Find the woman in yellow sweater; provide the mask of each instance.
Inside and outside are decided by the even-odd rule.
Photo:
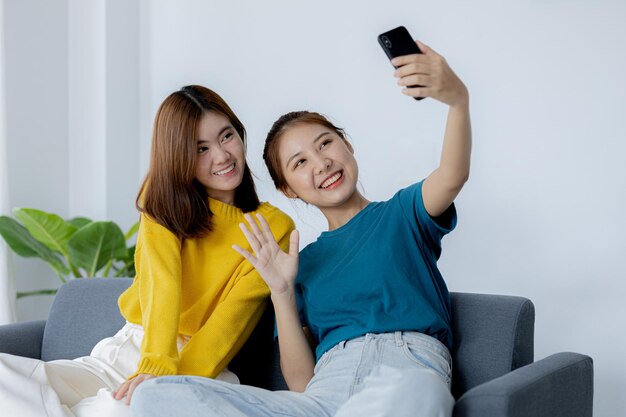
[[[143,381],[157,376],[183,374],[237,381],[236,377],[225,368],[243,344],[260,318],[270,291],[254,268],[240,256],[232,253],[230,240],[235,239],[245,243],[238,226],[246,212],[266,213],[272,219],[273,231],[286,247],[294,224],[289,217],[268,203],[260,203],[254,185],[251,172],[245,161],[245,130],[241,122],[219,95],[204,87],[188,86],[169,96],[161,106],[155,120],[150,170],[139,194],[137,205],[142,214],[135,255],[137,275],[133,284],[119,299],[120,310],[129,323],[143,326],[140,357],[135,374],[117,389],[114,398],[129,401],[135,387]]]
[[[222,98],[214,92],[201,86],[187,86],[167,97],[156,114],[149,172],[140,190],[137,203],[141,216],[135,256],[137,274],[132,285],[119,299],[119,309],[128,322],[115,336],[103,340],[95,346],[90,356],[71,360],[43,362],[0,353],[0,388],[0,402],[6,415],[25,417],[45,415],[51,417],[115,416],[130,415],[128,404],[135,388],[145,380],[164,375],[195,375],[237,382],[237,377],[225,368],[251,333],[261,316],[269,295],[269,289],[252,265],[230,247],[234,243],[249,248],[239,228],[245,213],[260,213],[267,219],[275,237],[286,251],[294,224],[288,216],[269,204],[260,202],[245,157],[245,128]]]

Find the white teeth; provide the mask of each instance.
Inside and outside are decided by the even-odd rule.
[[[230,173],[235,168],[235,164],[233,163],[228,167],[223,170],[215,172],[214,171],[214,175],[224,175]]]
[[[330,178],[323,182],[320,187],[323,188],[327,188],[333,184],[342,177],[342,172],[338,172]]]

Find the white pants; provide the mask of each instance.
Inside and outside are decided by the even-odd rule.
[[[69,360],[59,360],[48,362],[6,354],[0,354],[0,415],[8,417],[93,417],[99,416],[122,417],[131,415],[129,407],[122,401],[113,399],[112,392],[131,375],[136,372],[140,356],[140,348],[144,333],[142,327],[128,322],[115,336],[103,339],[93,349],[90,356]],[[237,377],[226,369],[217,379],[238,383]],[[179,350],[188,341],[189,337],[179,336],[177,341]]]

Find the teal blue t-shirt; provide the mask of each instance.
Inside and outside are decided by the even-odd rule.
[[[388,201],[370,203],[346,224],[336,230],[324,232],[300,252],[299,272],[296,281],[296,295],[303,325],[308,326],[317,342],[316,358],[341,341],[358,337],[368,333],[382,333],[394,331],[416,331],[435,337],[450,348],[452,340],[449,293],[436,263],[441,253],[441,238],[456,226],[456,210],[452,204],[444,214],[434,219],[426,211],[422,197],[422,181],[398,192]]]

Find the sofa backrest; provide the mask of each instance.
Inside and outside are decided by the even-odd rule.
[[[457,398],[467,390],[533,361],[534,331],[534,307],[531,301],[523,297],[461,293],[451,293],[454,345],[452,350],[453,364],[453,393]],[[84,278],[70,281],[60,288],[53,303],[45,329],[42,346],[42,360],[69,359],[88,355],[95,344],[103,338],[114,334],[125,324],[117,305],[118,296],[133,282],[131,278]],[[280,371],[278,346],[273,340],[273,310],[270,302],[259,324],[230,366],[243,383],[270,389],[285,389],[286,385]]]
[[[119,311],[117,300],[119,296],[133,281],[129,278],[82,278],[69,281],[59,289],[53,302],[45,328],[43,337],[41,358],[45,361],[60,359],[70,359],[89,355],[95,344],[104,338],[113,335],[122,328],[125,322]]]

